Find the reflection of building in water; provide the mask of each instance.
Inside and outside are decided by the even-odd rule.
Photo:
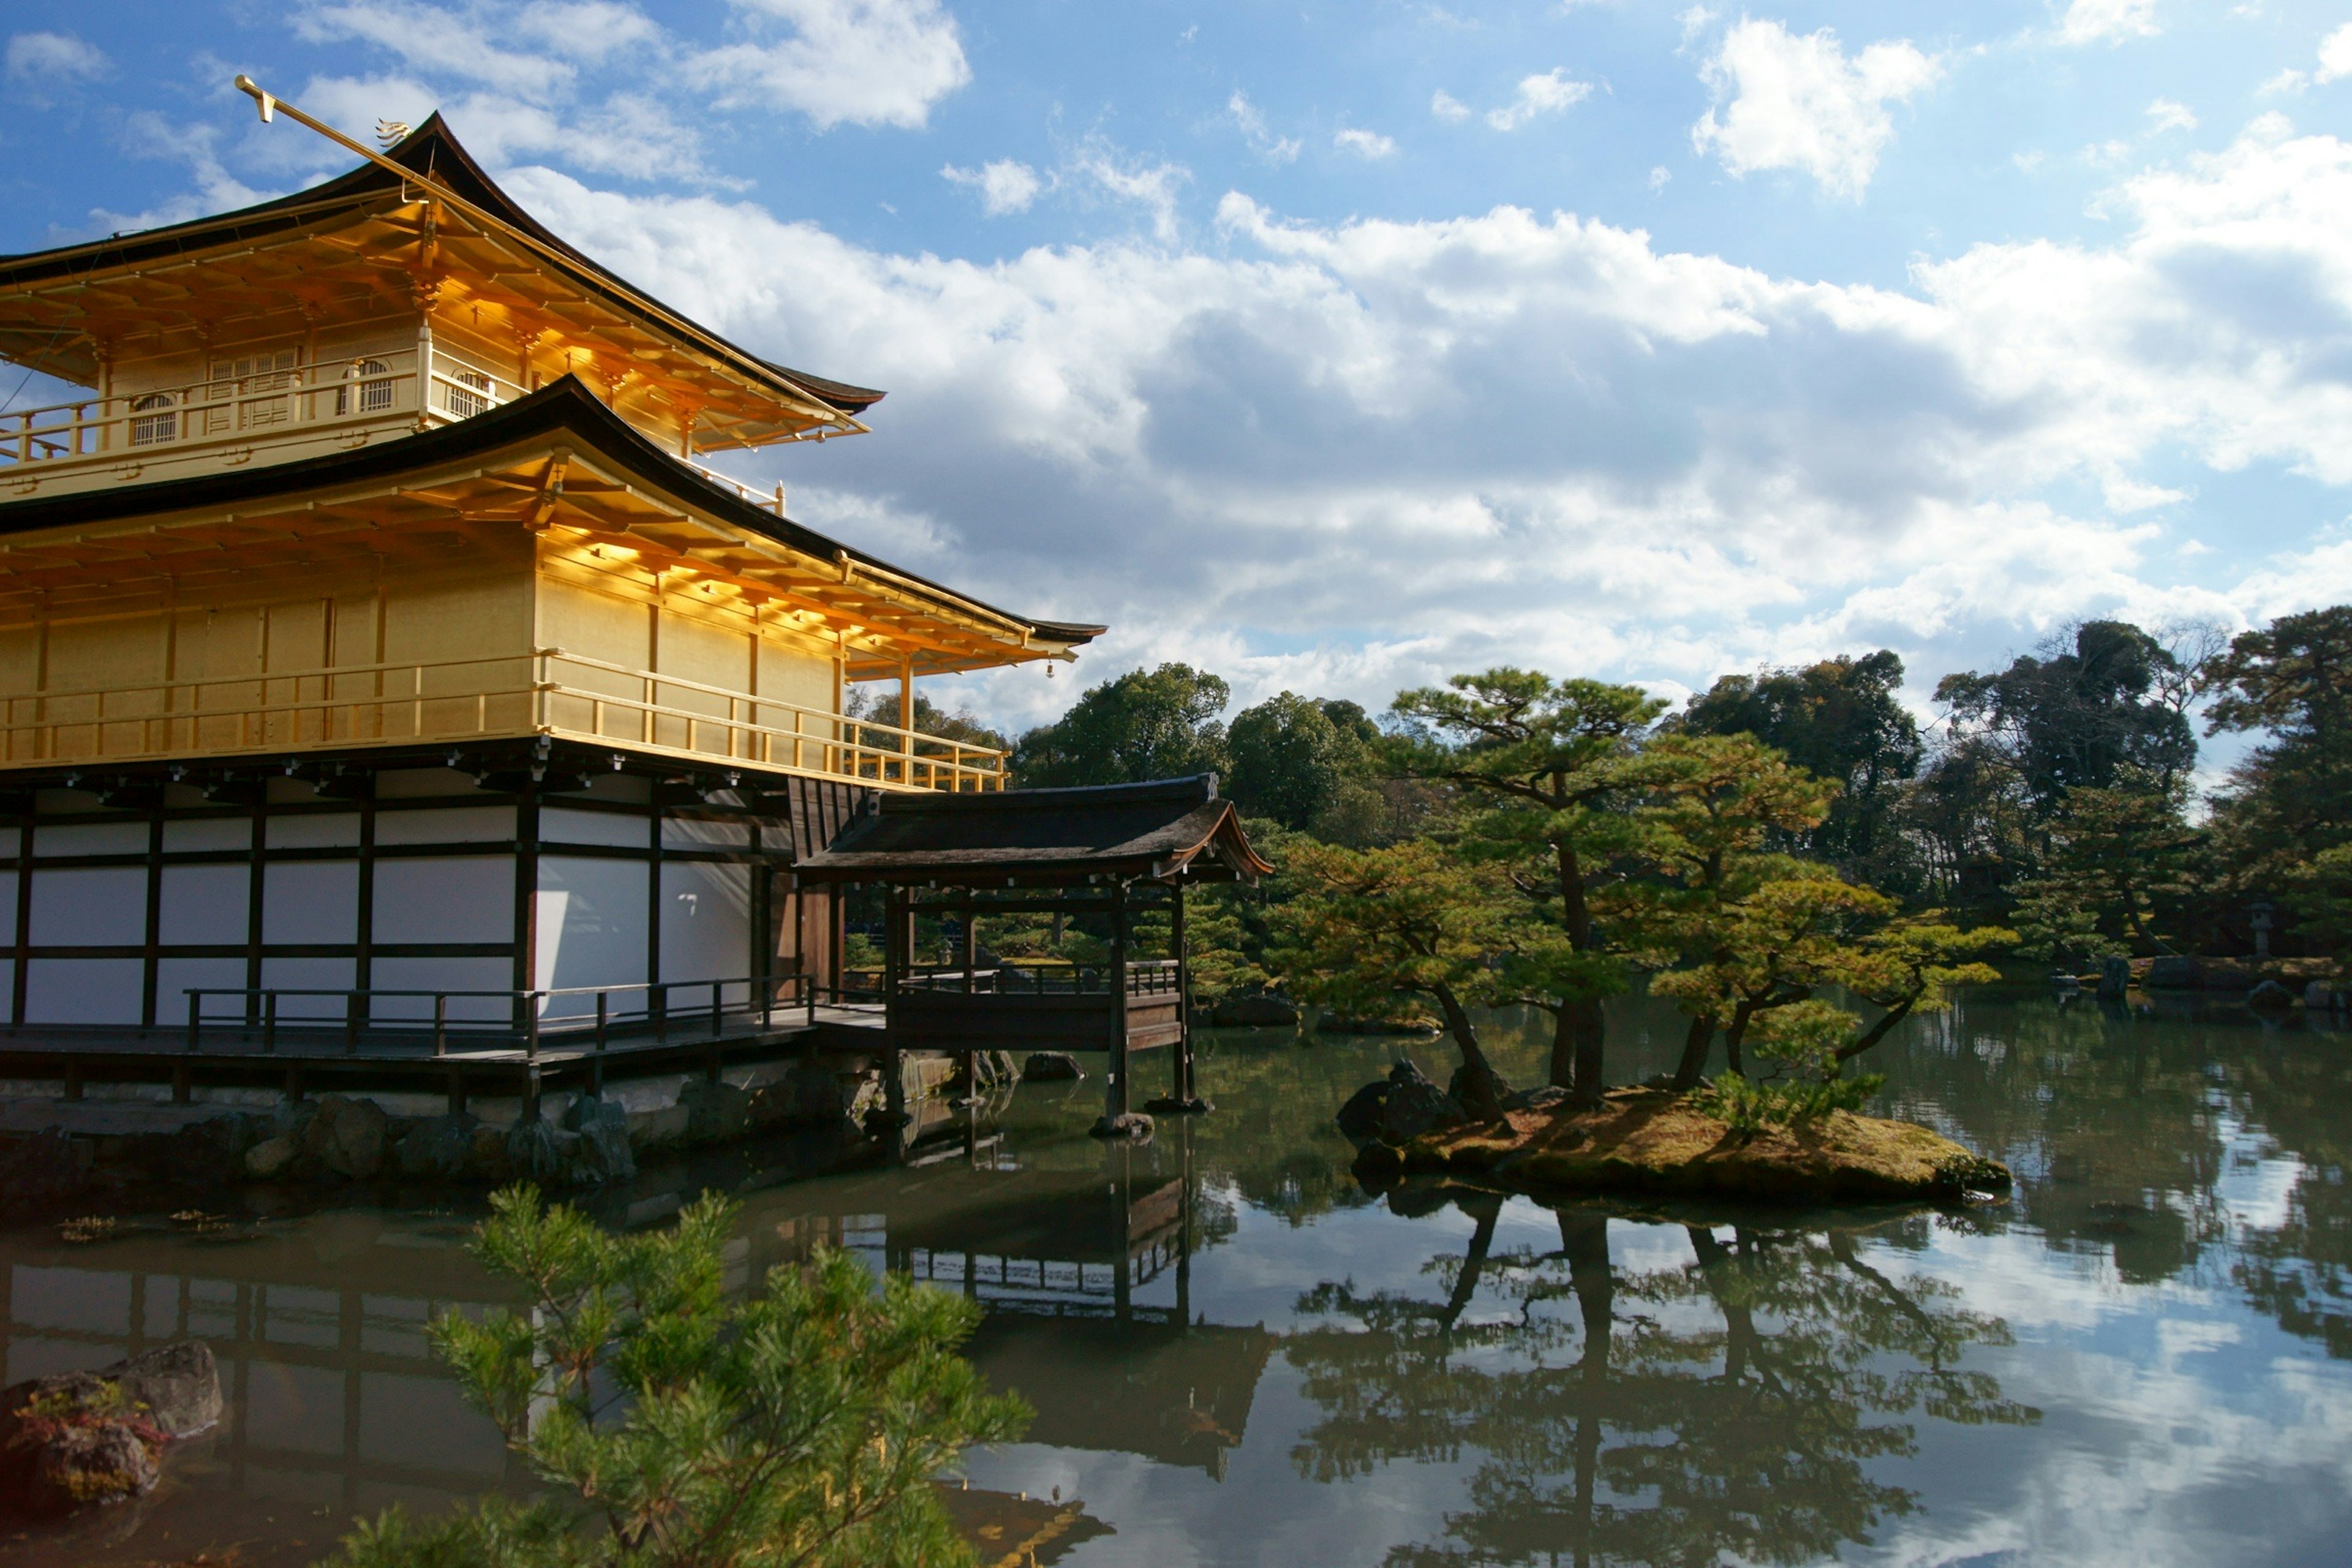
[[[528,1486],[488,1421],[470,1409],[431,1350],[425,1326],[444,1310],[480,1311],[501,1295],[464,1250],[465,1226],[327,1212],[257,1235],[154,1230],[83,1245],[16,1241],[0,1249],[0,1351],[8,1382],[106,1363],[179,1337],[206,1340],[218,1357],[230,1410],[217,1434],[174,1458],[173,1486],[122,1548],[125,1563],[155,1557],[163,1531],[179,1542],[272,1539],[290,1506],[312,1522],[321,1552],[352,1518],[397,1503],[431,1514],[493,1489]],[[823,1240],[982,1301],[988,1314],[968,1352],[993,1385],[1019,1391],[1038,1411],[1029,1439],[1051,1447],[1133,1453],[1221,1477],[1276,1341],[1265,1329],[1192,1322],[1189,1255],[1216,1221],[1191,1171],[1188,1127],[1180,1123],[1157,1146],[1086,1145],[1083,1169],[1023,1167],[997,1139],[974,1140],[975,1159],[820,1185],[787,1184],[751,1197],[748,1232],[729,1247],[726,1288],[739,1292]],[[950,1510],[1003,1529],[982,1547],[1025,1541],[1060,1509],[975,1493]],[[674,1200],[638,1191],[630,1221],[653,1223],[675,1208]],[[1057,1539],[1065,1548],[1100,1525],[1074,1516]],[[841,1211],[810,1216],[802,1205],[839,1192]]]
[[[175,1467],[174,1477],[191,1488],[351,1514],[399,1503],[427,1512],[521,1479],[490,1423],[468,1408],[427,1342],[426,1323],[445,1310],[478,1310],[490,1293],[457,1241],[382,1227],[362,1215],[325,1215],[310,1222],[299,1238],[243,1240],[205,1248],[197,1268],[187,1236],[133,1237],[90,1246],[16,1248],[1,1272],[8,1382],[105,1363],[175,1338],[204,1339],[217,1356],[229,1408],[205,1464]]]
[[[967,1352],[994,1386],[1020,1393],[1038,1412],[1028,1440],[1064,1447],[1130,1452],[1223,1478],[1228,1451],[1240,1444],[1255,1387],[1276,1341],[1262,1326],[1233,1327],[1193,1322],[1190,1297],[1191,1252],[1198,1246],[1198,1187],[1191,1167],[1189,1125],[1175,1123],[1173,1171],[1157,1158],[1167,1151],[1108,1144],[1099,1172],[1009,1168],[1009,1162],[940,1175],[914,1213],[803,1215],[754,1233],[756,1247],[780,1247],[779,1262],[824,1242],[863,1254],[876,1269],[891,1268],[981,1301],[988,1312]]]

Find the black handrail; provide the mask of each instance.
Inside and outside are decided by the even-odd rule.
[[[819,989],[807,975],[787,974],[520,990],[384,988],[216,987],[184,988],[188,999],[186,1051],[200,1055],[205,996],[227,995],[244,998],[243,1020],[249,1021],[260,1002],[264,1054],[275,1053],[282,997],[342,998],[345,1054],[356,1054],[363,1030],[406,1032],[407,1020],[374,1018],[375,998],[432,999],[432,1056],[446,1057],[450,1029],[520,1037],[529,1060],[537,1060],[545,1002],[557,997],[593,995],[596,1000],[593,1026],[596,1051],[606,1049],[614,994],[646,994],[643,1015],[660,1041],[668,1037],[671,992],[709,989],[709,1037],[720,1037],[727,1012],[761,1016],[763,1027],[772,1027],[777,1005],[803,1006],[813,1025]],[[520,1024],[449,1018],[448,1003],[452,1000],[501,999]],[[588,1028],[588,1014],[561,1016],[555,1022]],[[725,999],[730,988],[741,988],[745,1001],[730,1009]],[[778,994],[788,989],[801,993],[795,1000],[786,1000]],[[229,1018],[215,1014],[213,1024],[228,1024]]]

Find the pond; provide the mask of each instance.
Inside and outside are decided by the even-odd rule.
[[[1097,1084],[1028,1086],[925,1165],[795,1178],[791,1148],[746,1152],[602,1201],[613,1223],[656,1223],[698,1182],[733,1187],[744,1204],[739,1279],[828,1241],[981,1298],[988,1310],[972,1355],[1039,1413],[1024,1442],[970,1458],[968,1500],[993,1547],[1034,1543],[1039,1563],[1393,1564],[1811,1563],[2340,1563],[2352,1533],[2352,1036],[2224,1007],[2103,1012],[2091,999],[1981,991],[1882,1048],[1886,1106],[2012,1163],[2015,1196],[1960,1212],[1646,1210],[1413,1186],[1375,1200],[1354,1184],[1330,1112],[1402,1048],[1398,1042],[1223,1035],[1202,1066],[1217,1112],[1129,1147],[1087,1140]],[[432,1312],[495,1298],[462,1249],[470,1211],[343,1207],[299,1215],[122,1218],[110,1234],[23,1233],[5,1239],[8,1378],[111,1361],[131,1346],[191,1332],[213,1342],[232,1386],[232,1419],[174,1458],[164,1489],[138,1508],[0,1544],[0,1563],[165,1563],[234,1546],[257,1568],[314,1561],[358,1512],[525,1484],[431,1360],[422,1330]],[[1663,1067],[1681,1031],[1638,1000],[1612,1016],[1614,1070],[1631,1079]],[[1514,1082],[1534,1078],[1547,1042],[1529,1019],[1500,1018],[1495,1054]]]

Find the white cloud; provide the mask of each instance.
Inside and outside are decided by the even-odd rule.
[[[971,79],[955,21],[935,0],[731,0],[751,37],[702,54],[691,62],[695,75],[719,92],[722,105],[752,105],[805,114],[821,131],[843,123],[921,128],[933,105]],[[789,36],[770,40],[767,28],[779,22],[790,29]]]
[[[366,42],[397,55],[412,68],[482,84],[523,102],[541,103],[562,96],[576,79],[576,70],[568,63],[499,47],[489,31],[469,18],[435,5],[394,0],[346,0],[342,3],[312,5],[295,18],[296,36],[310,43]]]
[[[1343,128],[1335,133],[1334,145],[1338,150],[1349,153],[1367,160],[1375,161],[1391,157],[1398,152],[1398,145],[1394,140],[1381,133],[1357,128]]]
[[[2157,36],[2161,30],[2155,17],[2156,0],[2072,0],[2059,30],[2060,40],[2073,45],[2100,42],[2118,43],[2128,38]]]
[[[1563,110],[1591,95],[1591,84],[1570,79],[1564,68],[1556,68],[1548,73],[1528,75],[1521,79],[1512,102],[1487,112],[1486,122],[1496,130],[1507,132],[1540,115]]]
[[[1131,158],[1100,137],[1089,139],[1066,164],[1069,175],[1088,182],[1111,199],[1142,205],[1151,213],[1154,237],[1162,243],[1172,243],[1177,236],[1176,204],[1180,188],[1192,178],[1188,168],[1167,161],[1154,163]]]
[[[1735,176],[1763,169],[1794,168],[1808,173],[1829,193],[1860,197],[1875,170],[1879,153],[1895,134],[1888,102],[1906,101],[1937,80],[1942,64],[1906,41],[1874,43],[1849,59],[1831,30],[1794,36],[1780,22],[1744,18],[1727,30],[1718,51],[1701,72],[1717,94],[1730,100],[1720,120],[1712,109],[1693,127],[1693,143],[1702,153],[1713,148]]]
[[[2352,564],[2341,541],[2240,583],[2208,558],[2192,586],[2170,586],[2171,535],[2201,526],[2195,512],[2161,528],[2135,513],[2190,470],[2270,465],[2352,488],[2352,386],[2336,367],[2352,357],[2352,144],[2260,121],[2224,151],[2129,180],[2110,201],[2122,237],[2108,246],[1990,243],[1917,267],[1905,289],[1815,283],[1655,247],[1645,235],[1591,219],[1507,208],[1441,221],[1296,223],[1235,194],[1221,202],[1218,255],[1177,247],[1171,216],[1157,242],[1038,247],[992,264],[872,251],[741,202],[597,193],[543,170],[516,176],[517,192],[560,233],[761,353],[894,390],[872,438],[759,458],[802,493],[814,484],[913,528],[907,563],[1027,612],[1112,621],[1089,679],[1150,657],[1207,658],[1247,695],[1287,685],[1381,700],[1399,686],[1503,657],[1560,670],[1695,683],[1791,648],[1890,645],[1931,670],[1983,662],[2023,637],[2084,614],[2192,606],[2230,616],[2337,589]],[[1090,148],[1065,175],[1167,213],[1183,172]],[[1073,689],[1013,675],[976,691],[1009,721],[1037,716]]]
[[[529,160],[555,159],[577,169],[648,182],[667,180],[729,185],[703,166],[698,132],[676,118],[667,104],[650,93],[624,90],[591,105],[540,105],[497,91],[471,91],[447,97],[411,76],[312,78],[295,99],[309,111],[350,132],[363,133],[382,118],[416,124],[438,110],[471,153],[494,170]],[[318,139],[274,134],[255,128],[250,144],[259,166],[280,171],[341,168],[349,160],[337,148]]]
[[[1045,188],[1045,183],[1030,165],[1013,160],[996,160],[975,171],[947,164],[940,173],[950,181],[979,191],[983,212],[992,216],[1003,216],[1026,210]]]
[[[5,50],[5,71],[11,81],[38,89],[93,80],[108,72],[111,65],[104,52],[74,34],[52,32],[26,32],[9,37]]]
[[[2197,116],[2186,105],[2161,97],[2150,101],[2146,111],[2153,131],[2159,132],[2171,130],[2194,131],[2200,123]]]
[[[602,64],[626,51],[644,50],[664,51],[666,40],[658,26],[634,7],[606,0],[533,0],[516,16],[515,30],[558,53],[586,63]]]
[[[2352,75],[2352,22],[2336,28],[2324,38],[2319,48],[2319,62],[2314,78],[2319,83],[2326,84]]]
[[[1227,111],[1255,152],[1270,163],[1284,163],[1295,162],[1302,149],[1302,143],[1295,139],[1278,137],[1271,132],[1263,114],[1240,89],[1234,89],[1228,101]]]
[[[1653,194],[1660,192],[1670,183],[1673,176],[1671,171],[1663,165],[1653,166],[1647,179],[1647,187]]]
[[[1436,118],[1450,121],[1459,121],[1468,119],[1472,110],[1442,89],[1434,92],[1431,103],[1431,113]]]
[[[90,212],[94,226],[104,231],[135,232],[254,204],[267,195],[229,174],[216,151],[217,132],[210,124],[179,125],[152,110],[137,110],[126,117],[121,134],[125,150],[133,156],[183,163],[187,169],[194,188],[142,212],[126,215],[101,208]]]

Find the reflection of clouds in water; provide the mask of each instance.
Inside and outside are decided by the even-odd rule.
[[[2242,1335],[2239,1325],[2230,1322],[2166,1318],[2156,1325],[2162,1360],[2168,1366],[2181,1356],[2212,1352],[2242,1341]]]
[[[2090,1331],[2117,1317],[2137,1317],[2161,1303],[2203,1307],[2213,1300],[2211,1293],[2179,1277],[2154,1286],[2125,1283],[2106,1250],[2054,1252],[2041,1235],[2021,1226],[1972,1237],[1940,1233],[1930,1250],[1877,1256],[1873,1261],[1899,1279],[1921,1276],[1960,1287],[1971,1310],[2002,1318],[2022,1337],[2034,1331]]]
[[[2033,1347],[2002,1359],[1998,1370],[2007,1392],[2043,1409],[2041,1431],[1976,1447],[1976,1465],[1965,1470],[1940,1464],[1927,1427],[1918,1466],[1906,1468],[1906,1479],[1922,1478],[1922,1511],[1896,1524],[1874,1557],[1886,1563],[1931,1564],[2007,1561],[2147,1568],[2341,1562],[2340,1525],[2352,1493],[2352,1371],[2337,1364],[2285,1359],[2258,1369],[2205,1355],[2149,1365],[2117,1357]]]
[[[2006,1395],[2042,1409],[2040,1428],[1986,1436],[1920,1421],[1921,1454],[1895,1478],[1920,1489],[1922,1510],[1891,1527],[1870,1560],[1912,1565],[1994,1562],[2129,1564],[2134,1567],[2341,1561],[2340,1522],[2352,1508],[2352,1366],[2311,1358],[2264,1319],[2246,1317],[2236,1293],[2174,1280],[2157,1286],[2125,1285],[2105,1258],[2052,1254],[2027,1232],[1982,1237],[1939,1236],[1928,1253],[1875,1264],[1953,1283],[1974,1310],[2005,1317],[2021,1336],[2018,1347],[1970,1358],[2000,1379]]]
[[[2272,1152],[2271,1141],[2258,1130],[2249,1129],[2235,1118],[2223,1117],[2221,1126],[2228,1156],[2213,1184],[2213,1196],[2240,1229],[2270,1230],[2284,1226],[2290,1217],[2294,1186],[2306,1172],[2303,1161],[2292,1155],[2280,1156]]]
[[[1278,1354],[1260,1380],[1241,1447],[1233,1450],[1222,1482],[1200,1468],[1162,1465],[1134,1455],[1018,1445],[970,1456],[964,1468],[973,1484],[1045,1495],[1059,1485],[1064,1500],[1083,1499],[1090,1514],[1115,1525],[1118,1534],[1084,1544],[1064,1561],[1065,1568],[1110,1568],[1130,1564],[1251,1564],[1272,1568],[1379,1563],[1392,1544],[1441,1538],[1446,1512],[1460,1509],[1475,1455],[1465,1455],[1460,1464],[1390,1463],[1363,1478],[1302,1486],[1289,1457],[1320,1415],[1300,1392],[1298,1373]]]

